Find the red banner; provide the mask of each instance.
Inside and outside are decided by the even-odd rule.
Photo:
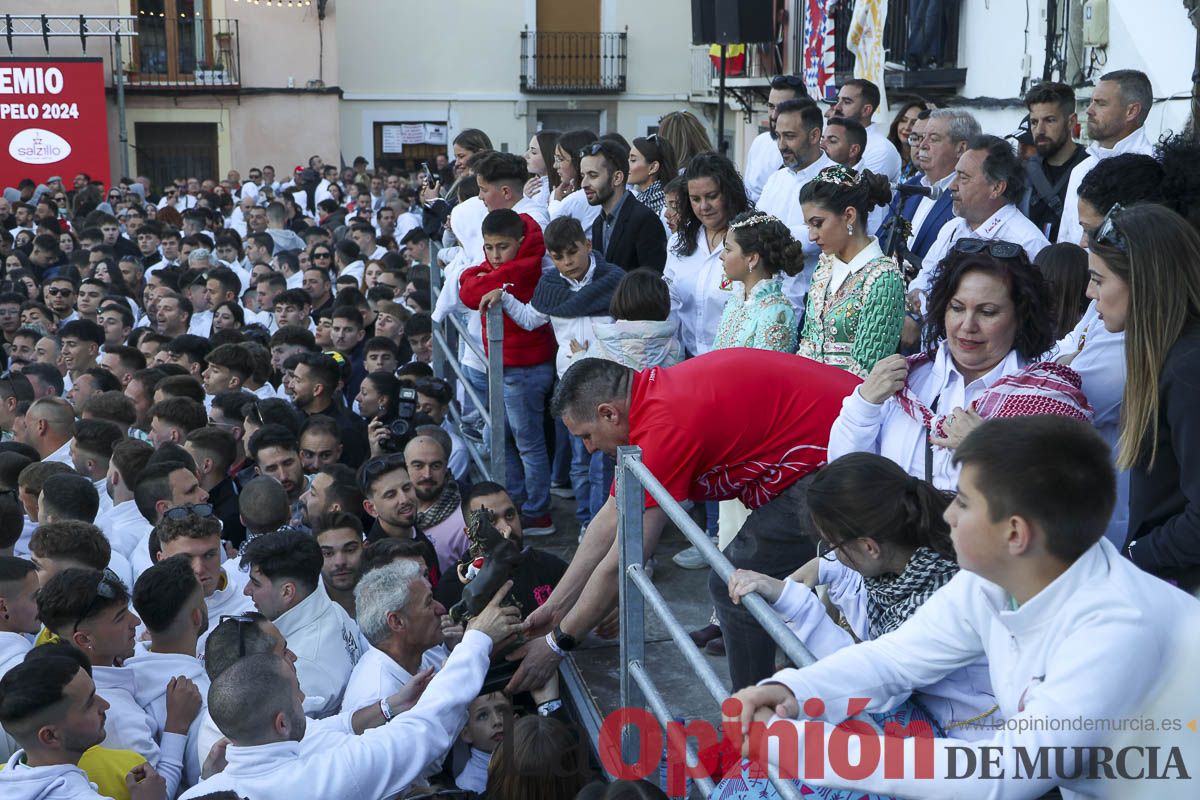
[[[106,106],[104,65],[100,58],[58,59],[30,59],[0,58],[0,186],[15,186],[21,179],[30,178],[39,183],[52,176],[60,176],[68,189],[75,175],[83,173],[110,186],[111,180]]]

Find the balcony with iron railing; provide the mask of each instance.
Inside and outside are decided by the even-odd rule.
[[[126,91],[230,91],[241,87],[240,43],[238,33],[238,20],[182,16],[176,19],[148,15],[138,17],[136,28],[139,36],[132,40],[132,58],[127,44],[124,59]]]
[[[941,31],[942,51],[941,65],[937,68],[913,70],[888,68],[885,72],[885,87],[889,90],[943,90],[953,92],[965,82],[966,70],[957,67],[960,12],[961,3],[945,3]],[[884,28],[885,61],[894,64],[904,64],[908,46],[908,19],[911,0],[890,0]],[[835,6],[835,72],[838,83],[853,77],[855,57],[848,49],[847,40],[853,14],[853,3],[843,0]]]
[[[613,94],[625,92],[627,83],[627,33],[538,32],[526,30],[521,32],[520,76],[520,90],[525,93],[584,94]]]

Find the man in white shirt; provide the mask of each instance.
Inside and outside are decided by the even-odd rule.
[[[447,659],[441,620],[446,611],[434,598],[429,582],[424,576],[421,563],[415,559],[401,559],[363,574],[355,590],[356,618],[369,647],[350,675],[343,702],[346,708],[365,707],[396,692],[424,668],[440,668]],[[445,579],[457,580],[452,574]]]
[[[349,731],[322,727],[320,735],[304,736],[310,726],[302,711],[303,695],[294,670],[283,657],[261,654],[241,659],[215,677],[208,696],[211,718],[233,744],[227,751],[228,767],[182,794],[183,800],[192,800],[220,791],[232,791],[239,796],[266,797],[275,796],[361,798],[391,797],[403,791],[450,748],[466,720],[466,708],[481,690],[494,643],[502,642],[520,629],[519,612],[494,603],[471,621],[461,643],[410,711],[396,716],[393,721],[355,736]]]
[[[118,443],[113,449],[106,478],[106,489],[112,503],[111,508],[97,517],[95,524],[110,542],[114,550],[129,559],[140,541],[147,540],[152,526],[140,512],[134,499],[133,485],[125,476],[139,476],[154,451],[149,443],[130,438]]]
[[[821,142],[822,151],[834,162],[856,170],[862,169],[862,158],[866,145],[866,130],[855,120],[844,117],[835,117],[827,121]],[[886,215],[887,205],[871,209],[866,223],[868,232],[876,231]]]
[[[198,639],[198,656],[203,657],[204,643],[208,634],[221,620],[223,616],[240,614],[254,610],[253,601],[244,593],[249,576],[230,561],[227,566],[222,564],[224,553],[219,520],[210,513],[203,514],[206,508],[188,505],[171,509],[169,515],[161,519],[155,530],[162,546],[157,558],[159,562],[177,555],[185,555],[203,589],[208,616],[208,626]]]
[[[306,710],[311,716],[322,717],[336,713],[342,704],[342,696],[352,671],[362,654],[358,626],[321,588],[320,580],[323,558],[320,547],[312,536],[292,530],[282,530],[258,536],[247,543],[241,561],[249,570],[249,581],[245,590],[259,612],[275,624],[296,656],[295,668],[302,689],[310,700],[325,699],[319,707],[309,706]]]
[[[70,452],[70,443],[74,435],[75,413],[71,405],[65,400],[55,397],[44,397],[35,401],[26,412],[24,432],[21,441],[37,450],[42,461],[59,462],[74,468]]]
[[[799,199],[800,189],[823,169],[834,164],[821,148],[823,119],[818,106],[806,98],[783,101],[777,108],[776,129],[778,149],[785,167],[774,172],[768,180],[756,205],[758,210],[772,215],[783,221],[803,247],[805,255],[805,269],[800,275],[784,278],[783,292],[798,310],[803,311],[813,269],[820,254],[820,248],[811,241]]]
[[[973,238],[1008,241],[1020,245],[1025,251],[1030,261],[1049,243],[1040,230],[1019,211],[1015,204],[1023,195],[1026,180],[1024,168],[1009,142],[994,136],[982,135],[972,139],[956,165],[955,176],[950,185],[955,218],[945,225],[924,259],[921,271],[909,286],[910,294],[916,290],[927,295],[940,263],[959,238]]]
[[[1085,232],[1079,221],[1078,204],[1078,192],[1080,181],[1099,161],[1115,155],[1130,153],[1153,155],[1153,147],[1143,127],[1153,103],[1152,85],[1145,74],[1136,70],[1118,70],[1103,75],[1095,89],[1087,111],[1087,134],[1092,140],[1087,149],[1089,155],[1073,169],[1066,193],[1057,241],[1087,245],[1082,241]]]
[[[751,144],[747,154],[743,174],[747,197],[752,204],[757,204],[769,177],[784,164],[777,142],[776,124],[778,116],[778,106],[785,101],[800,98],[807,98],[803,78],[795,75],[779,75],[772,79],[767,101],[768,119],[768,130],[757,135]]]
[[[894,145],[887,139],[887,131],[871,121],[880,104],[881,98],[879,89],[875,84],[865,79],[856,78],[847,81],[840,87],[838,99],[826,113],[826,118],[845,117],[857,120],[867,130],[867,143],[862,160],[862,167],[876,174],[885,175],[894,183],[898,179],[902,165],[899,153]]]
[[[1098,769],[1108,769],[1111,731],[1107,725],[1071,725],[1071,720],[1103,719],[1119,723],[1138,717],[1140,705],[1158,689],[1162,665],[1173,661],[1181,631],[1193,631],[1200,611],[1195,598],[1138,569],[1101,536],[1115,502],[1114,475],[1108,447],[1086,423],[1055,416],[1029,416],[985,422],[954,451],[962,469],[957,498],[945,513],[961,570],[898,629],[875,640],[838,651],[803,669],[789,669],[737,694],[740,721],[768,720],[781,754],[751,753],[758,764],[804,765],[800,778],[813,785],[851,788],[860,793],[942,800],[954,797],[1035,798],[1061,787],[1063,797],[1096,796]],[[880,758],[882,739],[853,745],[854,753],[875,753],[851,780],[844,770],[828,769],[825,746],[831,727],[851,713],[882,712],[881,699],[925,687],[981,657],[988,661],[999,712],[983,720],[938,720],[949,732],[967,724],[990,732],[989,738],[967,741],[952,734],[907,741],[890,759]],[[1068,769],[1023,770],[1020,763],[1047,758],[1050,751],[1070,753]],[[958,780],[938,780],[963,763],[972,764]],[[1012,768],[1025,779],[995,780]],[[1138,747],[1137,770],[1145,770],[1146,754]]]

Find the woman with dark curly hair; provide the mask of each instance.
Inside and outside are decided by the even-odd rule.
[[[1035,414],[1060,414],[1090,421],[1092,412],[1080,388],[1080,377],[1066,366],[1037,362],[1055,343],[1055,328],[1047,285],[1019,244],[997,240],[960,239],[945,259],[931,289],[923,337],[925,351],[909,358],[895,354],[879,361],[863,383],[847,398],[830,434],[829,460],[851,452],[872,452],[888,457],[914,476],[928,480],[940,489],[954,490],[960,469],[952,463],[953,449],[985,418]]]
[[[671,288],[672,311],[680,321],[682,342],[689,355],[699,355],[710,351],[727,301],[736,287],[724,278],[721,257],[730,220],[747,210],[749,206],[743,182],[734,165],[729,159],[714,152],[697,154],[690,162],[683,177],[685,186],[678,210],[679,218],[677,233],[672,237],[663,276]]]
[[[779,273],[794,275],[803,270],[804,257],[802,248],[782,221],[763,212],[743,212],[731,222],[720,257],[727,280],[741,284],[741,292],[736,292],[727,300],[712,348],[745,347],[791,352],[796,348],[797,323],[795,310],[783,293]]]
[[[801,189],[800,202],[810,235],[822,252],[812,276],[798,355],[845,369],[864,378],[880,359],[897,352],[905,311],[903,278],[895,259],[882,253],[877,238],[870,236],[866,221],[871,211],[890,202],[891,194],[887,177],[838,165],[825,168]]]

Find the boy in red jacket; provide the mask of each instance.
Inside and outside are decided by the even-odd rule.
[[[550,467],[544,433],[545,404],[554,380],[555,339],[549,324],[527,332],[505,314],[503,331],[504,405],[510,434],[506,439],[507,491],[520,505],[522,526],[526,536],[546,535],[555,532],[549,512]],[[541,229],[531,217],[505,208],[489,212],[482,222],[485,262],[462,273],[459,286],[460,299],[467,307],[478,308],[483,316],[486,348],[487,307],[505,291],[524,303],[529,303],[542,273],[541,264],[545,249]]]

